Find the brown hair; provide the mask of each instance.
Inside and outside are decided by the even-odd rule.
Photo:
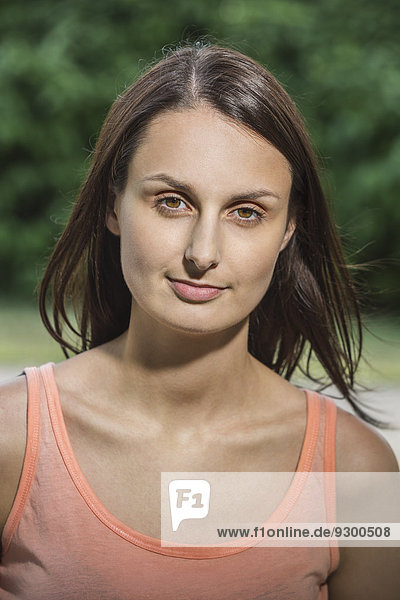
[[[313,352],[324,368],[330,380],[351,404],[358,415],[373,424],[383,425],[362,410],[354,391],[356,370],[361,356],[362,328],[357,297],[317,171],[317,162],[302,120],[291,98],[271,74],[256,61],[236,50],[202,41],[193,43],[185,42],[168,51],[160,61],[152,65],[113,103],[99,135],[88,176],[82,186],[70,219],[50,258],[40,286],[39,301],[41,317],[46,328],[59,343],[68,358],[67,350],[77,353],[99,345],[119,336],[129,325],[131,297],[121,271],[119,238],[111,234],[106,226],[106,213],[116,194],[123,190],[126,183],[129,162],[143,139],[150,121],[163,111],[188,109],[205,104],[261,135],[275,146],[289,161],[293,176],[289,212],[296,215],[296,229],[287,247],[280,253],[269,289],[260,303],[250,314],[248,350],[260,361],[289,380],[296,368],[322,385],[322,379],[313,377],[310,371],[310,359]],[[79,339],[79,347],[68,341],[63,332],[65,324]],[[68,301],[72,304],[78,325],[76,330],[66,314]],[[52,298],[53,326],[47,313],[46,299],[50,291]],[[300,363],[306,355],[306,365]]]

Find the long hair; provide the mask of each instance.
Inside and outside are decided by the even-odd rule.
[[[289,380],[296,368],[323,387],[324,380],[311,376],[310,361],[313,352],[325,370],[329,380],[351,404],[360,417],[378,426],[382,424],[361,409],[355,391],[355,373],[361,356],[362,328],[358,299],[319,177],[317,161],[301,117],[294,103],[280,84],[261,64],[236,50],[203,41],[194,43],[184,42],[166,52],[162,59],[151,65],[113,104],[99,134],[88,175],[81,188],[69,221],[50,258],[40,285],[39,306],[44,325],[68,357],[68,350],[77,353],[90,349],[117,337],[129,327],[131,296],[121,270],[119,238],[110,233],[106,226],[106,214],[116,194],[123,191],[127,180],[128,166],[154,117],[165,111],[190,109],[206,105],[257,133],[275,146],[289,161],[292,172],[292,185],[289,203],[289,216],[295,215],[296,229],[288,245],[279,255],[271,283],[263,299],[250,315],[248,351],[264,364]],[[67,309],[69,302],[74,310],[77,326],[71,324]],[[65,334],[65,327],[77,337],[80,343],[71,343]],[[52,324],[46,306],[49,295],[52,299]]]

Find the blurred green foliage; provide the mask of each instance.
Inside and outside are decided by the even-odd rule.
[[[349,259],[352,263],[383,259],[382,264],[360,273],[363,286],[374,293],[376,306],[396,310],[400,305],[398,274],[400,203],[398,199],[400,184],[400,56],[398,40],[400,5],[397,0],[318,0],[196,0],[151,0],[34,0],[3,0],[0,4],[0,110],[0,143],[2,192],[0,196],[0,265],[3,296],[31,297],[48,255],[68,216],[77,190],[86,170],[96,135],[113,100],[149,63],[162,56],[162,47],[206,34],[213,41],[232,46],[256,59],[270,69],[290,93],[304,115],[332,189],[336,219],[344,237]]]

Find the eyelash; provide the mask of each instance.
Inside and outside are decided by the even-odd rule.
[[[176,208],[169,208],[162,204],[161,204],[164,200],[171,199],[178,200],[183,203],[183,200],[177,196],[172,195],[168,195],[158,198],[155,203],[155,207],[158,212],[168,217],[172,217],[174,212],[178,212]],[[248,218],[242,218],[238,217],[236,221],[247,226],[254,226],[261,222],[262,220],[266,218],[265,214],[251,207],[246,206],[242,206],[234,211],[242,209],[246,209],[250,210],[255,214],[255,218],[252,219]]]

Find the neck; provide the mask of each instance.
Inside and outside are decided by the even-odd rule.
[[[160,422],[205,424],[221,420],[250,407],[256,390],[260,388],[260,366],[265,372],[265,367],[249,354],[247,349],[249,320],[247,319],[236,326],[220,332],[201,334],[175,330],[165,327],[141,313],[140,318],[131,318],[129,329],[112,343],[111,354],[115,357],[118,376],[118,396],[125,404],[134,401],[140,410],[155,417]]]

